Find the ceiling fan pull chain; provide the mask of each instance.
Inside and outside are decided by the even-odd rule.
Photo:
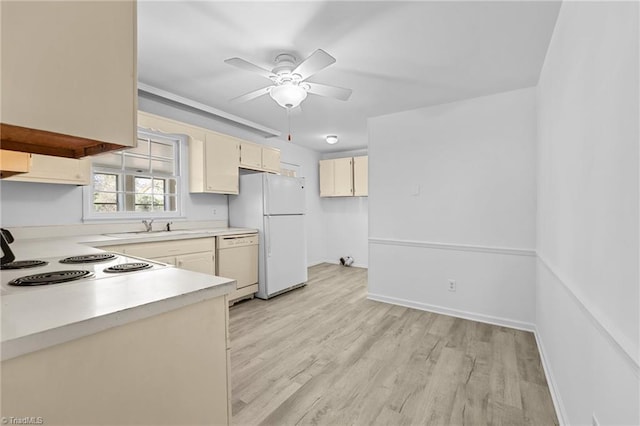
[[[287,112],[288,128],[288,140],[290,143],[291,139],[291,108],[286,108]]]

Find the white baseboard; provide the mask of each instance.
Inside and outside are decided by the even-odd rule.
[[[421,310],[480,322],[527,331],[535,331],[535,324],[505,318],[497,317],[476,313],[454,309],[397,298],[376,294],[368,293],[368,299]]]
[[[326,263],[326,261],[324,260],[316,260],[314,261],[308,262],[307,266],[308,268],[319,265],[319,264]]]
[[[559,424],[561,426],[568,425],[567,421],[566,412],[560,396],[559,389],[556,382],[549,364],[545,349],[536,327],[534,333],[543,369],[554,406]]]

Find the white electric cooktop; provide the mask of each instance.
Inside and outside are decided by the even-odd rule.
[[[125,256],[115,253],[103,252],[79,256],[42,258],[38,259],[20,259],[2,266],[0,272],[1,279],[0,294],[6,295],[21,292],[33,291],[65,285],[80,285],[90,281],[106,279],[129,274],[142,274],[149,271],[170,267],[171,265],[130,256]]]

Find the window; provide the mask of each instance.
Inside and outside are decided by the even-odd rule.
[[[144,217],[171,217],[180,216],[180,140],[147,132],[139,132],[137,147],[121,151],[101,155],[93,157],[93,174],[92,183],[85,193],[88,195],[85,204],[85,217],[91,218]]]

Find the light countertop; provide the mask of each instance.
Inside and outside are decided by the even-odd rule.
[[[87,280],[56,286],[38,288],[33,291],[2,295],[2,325],[2,361],[95,333],[100,331],[208,299],[222,296],[235,290],[235,280],[174,268],[167,268],[97,280]],[[255,229],[237,228],[214,228],[206,229],[145,234],[90,235],[16,240],[11,246],[18,260],[59,256],[70,256],[102,252],[97,246],[107,247],[111,245],[240,234],[257,232]]]

